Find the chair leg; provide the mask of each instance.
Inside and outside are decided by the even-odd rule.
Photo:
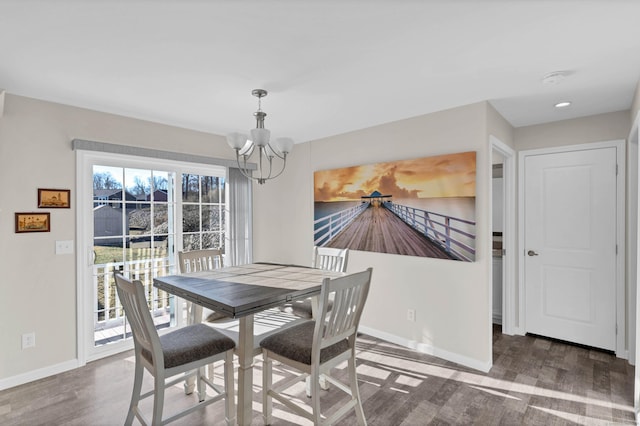
[[[312,367],[311,374],[308,378],[310,379],[311,393],[311,404],[313,421],[314,425],[319,425],[321,421],[320,402],[319,374]]]
[[[196,376],[198,392],[199,402],[203,402],[205,400],[206,396],[206,385],[203,379],[206,373],[206,367],[199,367],[197,370]]]
[[[224,364],[224,374],[225,398],[225,418],[227,425],[231,426],[236,424],[236,408],[235,403],[234,380],[233,350],[227,352]],[[210,380],[213,381],[213,373],[212,371]]]
[[[330,386],[330,384],[326,377],[328,377],[324,374],[321,374],[319,378],[319,385],[322,390],[329,390]]]
[[[159,373],[155,375],[154,387],[152,425],[158,425],[162,424],[162,417],[164,400],[165,384],[165,379],[164,374]]]
[[[214,363],[212,363],[207,366],[207,378],[212,382],[214,381],[215,369]]]
[[[272,398],[269,394],[272,384],[272,361],[267,354],[263,352],[263,420],[265,425],[270,425],[272,420]]]
[[[359,392],[356,369],[355,357],[352,356],[348,361],[348,367],[349,379],[352,397],[356,399],[356,403],[355,408],[358,424],[361,426],[366,426],[367,424],[364,414],[361,398]]]
[[[203,310],[202,306],[191,302],[187,302],[187,322],[189,325],[201,323],[202,321],[202,314]],[[195,380],[197,379],[192,376],[185,379],[184,388],[184,392],[188,395],[192,394],[196,386]]]
[[[202,318],[203,310],[202,306],[191,302],[187,302],[187,318],[188,324],[197,324],[202,322]]]
[[[326,375],[322,374],[319,378],[319,383],[320,389],[325,390],[329,390],[330,386],[330,383],[326,380]],[[312,396],[311,385],[310,377],[307,377],[305,381],[306,391],[306,395],[309,399]]]
[[[129,410],[124,425],[128,426],[132,425],[133,419],[135,415],[135,411],[138,409],[138,405],[140,398],[142,382],[144,371],[144,369],[136,359],[135,371],[134,376],[134,382]]]
[[[195,380],[196,380],[194,376],[190,376],[190,377],[185,378],[185,381],[183,385],[185,394],[188,395],[192,394],[196,386],[195,384]]]

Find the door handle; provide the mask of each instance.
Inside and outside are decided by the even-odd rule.
[[[538,256],[538,253],[532,250],[528,250],[527,255],[530,256]]]

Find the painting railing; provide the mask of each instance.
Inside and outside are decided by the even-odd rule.
[[[163,291],[153,286],[153,278],[170,274],[170,263],[168,257],[135,260],[122,262],[113,262],[94,265],[93,270],[93,281],[94,291],[97,296],[96,305],[94,311],[94,322],[96,330],[107,328],[114,324],[120,324],[125,315],[117,295],[115,282],[113,274],[114,270],[122,271],[123,275],[132,279],[139,280],[143,283],[149,306],[153,316],[158,316],[166,314],[170,308],[170,295]]]
[[[314,245],[320,246],[324,245],[329,241],[351,222],[370,205],[367,203],[362,203],[356,206],[325,216],[314,221]]]
[[[475,242],[475,222],[420,209],[406,206],[387,201],[382,204],[395,214],[407,224],[422,234],[434,243],[439,245],[448,253],[460,260],[471,261],[475,260],[475,248],[471,246],[466,242]]]

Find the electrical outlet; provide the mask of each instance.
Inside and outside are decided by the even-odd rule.
[[[408,309],[407,312],[407,320],[413,322],[415,321],[415,317],[416,313],[414,309]]]
[[[30,333],[26,333],[22,335],[22,349],[26,349],[28,348],[35,347],[35,334],[36,333],[32,332]]]

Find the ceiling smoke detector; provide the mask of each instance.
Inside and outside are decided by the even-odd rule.
[[[569,72],[565,71],[555,71],[547,74],[542,78],[542,83],[545,85],[556,85],[563,81],[569,74]]]

